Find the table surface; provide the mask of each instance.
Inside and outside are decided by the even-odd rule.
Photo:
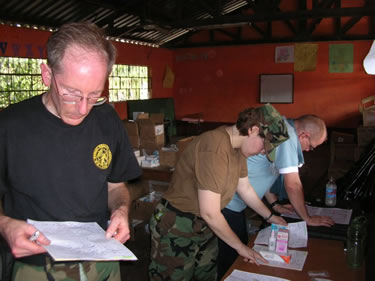
[[[327,279],[338,281],[360,281],[365,280],[365,265],[358,269],[351,269],[346,263],[346,255],[344,251],[344,246],[342,241],[319,239],[309,238],[308,243],[308,247],[303,249],[295,249],[298,250],[308,251],[307,258],[302,271],[291,270],[263,265],[257,266],[257,265],[244,262],[242,258],[238,257],[235,262],[226,274],[222,280],[223,280],[235,269],[260,274],[274,276],[291,280],[302,281],[310,281],[311,277],[307,274],[310,271],[328,272],[329,276]],[[250,246],[253,246],[254,237],[249,243]]]

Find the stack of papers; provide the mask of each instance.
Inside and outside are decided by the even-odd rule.
[[[303,248],[307,247],[308,235],[307,227],[305,221],[300,221],[302,222],[293,223],[289,223],[287,227],[285,227],[289,230],[290,238],[289,236],[288,247],[291,248]],[[258,234],[254,242],[255,244],[259,244],[268,245],[269,238],[271,234],[271,226],[270,226],[266,228],[265,228],[258,232]]]
[[[113,238],[107,239],[105,236],[105,231],[95,222],[84,223],[78,222],[66,222],[40,221],[28,220],[27,222],[33,225],[47,237],[51,242],[51,244],[47,246],[43,246],[55,261],[77,261],[82,260],[89,261],[128,260],[137,260],[136,256],[126,247],[117,240]]]
[[[287,227],[290,234],[288,244],[288,248],[303,248],[307,247],[308,235],[306,223],[305,221],[294,223],[289,223]],[[289,254],[291,258],[289,263],[282,262],[270,260],[268,260],[268,263],[259,262],[264,265],[283,268],[294,270],[302,271],[305,262],[307,257],[308,251],[289,250]],[[262,229],[258,234],[254,242],[255,244],[253,248],[256,252],[264,251],[268,251],[268,244],[269,238],[271,234],[271,225],[269,227]]]
[[[319,216],[327,216],[331,217],[336,224],[342,224],[347,225],[349,224],[352,213],[351,209],[329,208],[314,207],[310,206],[307,205],[306,207],[309,215],[312,216],[316,215]],[[293,214],[282,214],[282,216],[299,219],[301,218],[295,213]]]
[[[223,281],[245,281],[249,280],[264,281],[291,281],[287,279],[282,279],[282,278],[265,275],[248,272],[237,270],[236,269]]]

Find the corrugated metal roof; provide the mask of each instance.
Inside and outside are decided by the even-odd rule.
[[[216,45],[245,44],[275,42],[329,40],[374,39],[375,29],[375,0],[348,1],[340,0],[310,1],[290,0],[179,0],[5,0],[0,0],[0,21],[4,24],[17,24],[34,28],[55,29],[67,22],[84,21],[94,22],[99,26],[105,28],[108,36],[119,41],[134,42],[156,46],[171,48]],[[345,17],[350,19],[344,24],[340,23],[334,32],[323,38],[313,34],[313,29],[319,24],[321,20],[328,17],[339,19]],[[347,31],[364,17],[368,17],[369,26],[366,34],[347,34]],[[290,29],[292,36],[283,38],[272,33],[272,22],[284,24]],[[261,35],[261,39],[254,40],[242,36],[244,29],[252,29]],[[192,41],[192,35],[208,30],[210,35],[208,40]],[[229,39],[225,40],[216,39],[216,33],[225,33]],[[285,9],[285,3],[290,4],[291,9]]]

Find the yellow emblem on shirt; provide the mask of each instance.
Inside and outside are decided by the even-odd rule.
[[[98,144],[94,150],[93,155],[93,160],[96,166],[101,169],[107,169],[109,166],[111,162],[112,158],[112,154],[108,145],[106,144]]]

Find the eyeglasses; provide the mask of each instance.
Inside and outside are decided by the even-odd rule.
[[[83,96],[79,95],[72,94],[68,93],[64,93],[60,94],[57,83],[55,77],[54,73],[52,71],[52,75],[56,88],[57,94],[62,97],[64,103],[69,104],[78,104],[82,102],[84,98]],[[101,96],[99,97],[87,97],[87,103],[93,106],[97,106],[101,105],[105,103],[107,99],[106,97]]]
[[[314,148],[311,144],[311,136],[308,136],[309,144],[309,151],[315,150],[314,149]]]

